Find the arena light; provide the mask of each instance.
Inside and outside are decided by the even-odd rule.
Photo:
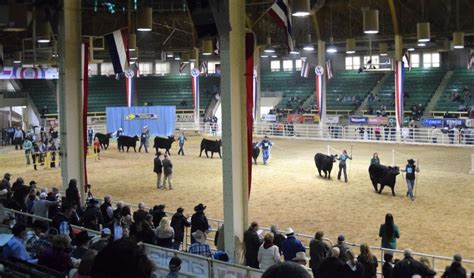
[[[142,7],[138,9],[137,14],[137,31],[146,32],[148,32],[152,30],[153,20],[153,12],[152,8],[148,7]]]
[[[13,63],[16,64],[21,64],[22,62],[22,52],[20,51],[16,52],[13,55]]]
[[[213,43],[212,39],[206,39],[202,41],[202,49],[203,55],[208,56],[212,55],[213,49]]]
[[[411,47],[406,50],[410,52],[416,51],[415,50],[415,48]]]
[[[293,0],[292,7],[293,12],[292,15],[298,17],[305,17],[309,15],[310,13],[310,1],[308,0]]]
[[[387,56],[388,54],[388,47],[387,43],[380,43],[379,46],[379,52],[380,56]]]
[[[132,33],[129,36],[128,44],[129,50],[130,51],[135,51],[136,49],[136,34]]]
[[[303,50],[308,51],[314,51],[314,46],[312,45],[307,45],[303,47]]]
[[[417,44],[419,47],[425,47],[426,45],[426,43],[420,42]]]
[[[379,31],[379,10],[367,8],[362,11],[363,15],[363,29],[365,34],[377,34]]]
[[[167,52],[166,55],[167,58],[173,58],[174,56],[173,52]]]
[[[270,56],[273,58],[277,58],[279,56],[275,55]]]
[[[189,52],[184,52],[182,53],[181,54],[181,58],[182,62],[187,64],[188,63],[190,62],[190,56]]]
[[[417,23],[417,34],[418,42],[429,42],[430,40],[430,23],[428,22],[419,22],[421,23]]]
[[[264,54],[259,57],[263,58],[268,58],[269,56]]]
[[[299,53],[299,51],[295,49],[291,51],[290,50],[289,54],[296,55],[300,54]]]
[[[356,51],[356,42],[354,38],[348,38],[350,39],[346,39],[346,54],[354,54]]]
[[[50,26],[48,22],[38,22],[36,25],[36,34],[37,42],[40,43],[49,43],[51,39],[50,30]]]
[[[337,49],[334,45],[333,40],[334,42],[333,37],[330,37],[330,45],[326,50],[326,52],[332,54],[337,53]]]
[[[459,32],[453,32],[453,45],[454,49],[463,49],[464,47],[464,34],[465,33],[457,31]]]

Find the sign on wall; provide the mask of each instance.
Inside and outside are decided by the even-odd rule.
[[[0,79],[59,79],[59,73],[58,68],[52,68],[30,67],[4,67],[3,71],[0,72]]]

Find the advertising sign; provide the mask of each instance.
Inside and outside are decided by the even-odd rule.
[[[339,117],[341,116],[327,116],[326,119],[326,123],[329,124],[338,124],[339,122]]]
[[[263,114],[262,117],[262,121],[269,122],[276,122],[276,115],[274,114]]]
[[[452,118],[446,118],[448,119],[444,119],[444,125],[450,127],[460,126],[464,126],[465,125],[465,121],[464,119]]]
[[[194,114],[192,113],[178,113],[180,114],[176,114],[177,123],[178,122],[193,122],[194,120]]]
[[[441,118],[422,118],[421,121],[421,126],[426,127],[431,127],[435,126],[438,127],[442,127],[443,125],[443,119]]]
[[[368,122],[368,118],[366,117],[355,116],[351,116],[349,119],[350,123],[355,124],[367,124]]]
[[[179,253],[175,253],[182,260],[181,271],[185,274],[191,275],[192,277],[207,278],[209,277],[208,264],[207,260],[184,255]],[[146,251],[148,258],[156,264],[167,268],[170,260],[175,254],[172,250],[159,249],[146,246]]]
[[[303,115],[299,114],[288,114],[287,116],[287,120],[288,122],[299,123],[303,123],[305,121],[305,117]]]
[[[389,121],[387,117],[369,117],[368,120],[368,124],[375,125],[383,125],[388,124]]]
[[[59,75],[58,68],[52,68],[30,67],[4,67],[2,72],[0,70],[0,79],[58,79]]]
[[[228,265],[217,263],[219,262],[214,262],[213,264],[214,274],[214,278],[221,278],[232,277],[230,276],[237,278],[246,278],[246,270],[242,268],[239,268]]]

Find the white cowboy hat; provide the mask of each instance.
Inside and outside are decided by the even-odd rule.
[[[294,261],[306,261],[310,259],[310,258],[306,256],[305,252],[297,252],[295,257],[291,260]]]
[[[205,244],[206,242],[206,236],[202,231],[198,230],[193,233],[192,234],[193,238],[198,242],[202,244]]]
[[[290,227],[285,230],[285,235],[287,235],[294,234],[294,230]]]

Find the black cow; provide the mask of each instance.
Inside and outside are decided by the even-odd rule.
[[[216,151],[219,155],[221,159],[222,158],[221,153],[221,149],[222,144],[221,140],[214,140],[202,139],[200,147],[200,153],[199,157],[201,157],[203,149],[205,151],[206,157],[209,157],[207,152],[210,151],[211,151],[211,158],[213,158],[214,151],[215,153]]]
[[[174,136],[168,136],[168,138],[158,137],[158,136],[154,138],[154,143],[153,148],[157,149],[156,150],[156,154],[157,152],[158,154],[159,148],[166,149],[165,154],[168,153],[166,154],[170,155],[169,149],[171,148],[172,144],[175,140]]]
[[[330,175],[333,165],[334,162],[336,162],[337,155],[332,155],[328,156],[321,153],[317,153],[314,158],[315,163],[318,170],[319,176],[323,177],[322,176],[321,173],[321,169],[325,174],[324,178],[326,178],[331,179]]]
[[[257,159],[260,153],[260,149],[257,145],[257,143],[253,143],[253,151],[252,156],[255,164],[257,164]]]
[[[104,134],[100,133],[96,133],[95,136],[96,139],[97,137],[99,141],[102,149],[107,149],[109,146],[109,142],[111,137],[111,133]]]
[[[392,166],[376,165],[372,164],[369,168],[369,174],[374,188],[380,195],[385,185],[388,186],[392,189],[392,195],[395,196],[394,188],[396,183],[396,176],[400,174],[399,166],[391,167]],[[377,188],[377,184],[380,184],[381,186],[379,190]]]
[[[133,148],[136,153],[136,143],[139,139],[138,136],[131,137],[127,136],[119,136],[117,140],[117,143],[119,151],[124,151],[124,147],[127,147],[127,152],[128,152],[130,147],[134,147]]]

